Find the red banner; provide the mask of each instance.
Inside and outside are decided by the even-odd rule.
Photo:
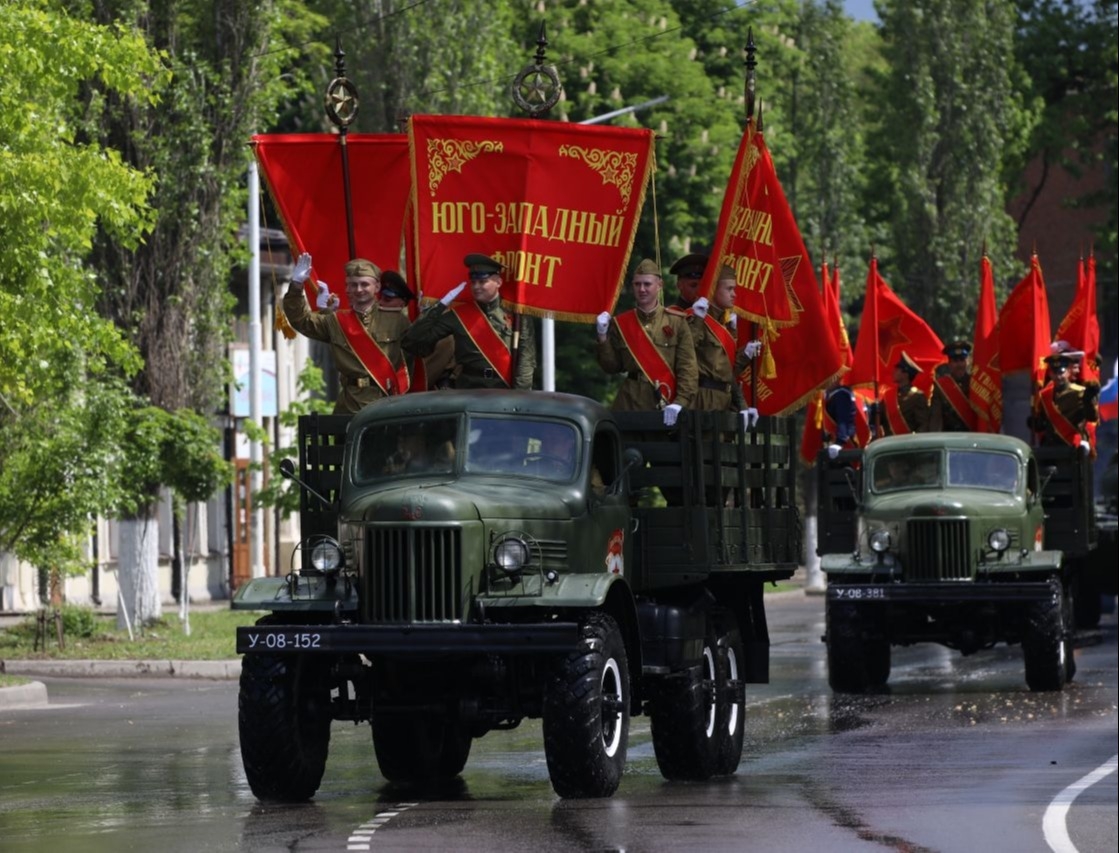
[[[278,134],[253,136],[252,145],[264,179],[277,208],[294,257],[305,251],[312,254],[315,269],[311,278],[324,280],[347,308],[344,267],[350,256],[347,231],[341,137],[334,134]],[[346,135],[352,198],[356,256],[367,258],[383,269],[399,269],[405,214],[410,189],[407,138],[400,134],[352,134]],[[308,293],[312,307],[317,294],[309,283]]]
[[[853,355],[847,331],[843,319],[840,298],[840,270],[836,264],[833,274],[829,274],[829,270],[826,260],[822,266],[823,298],[826,312],[832,325],[835,330],[844,365],[849,369],[853,364]]]
[[[721,218],[714,256],[722,262],[707,265],[705,278],[713,277],[723,263],[734,268],[738,284],[735,310],[753,321],[738,323],[739,347],[756,335],[763,340],[762,354],[740,377],[746,402],[764,415],[786,415],[808,404],[817,389],[823,388],[846,370],[834,327],[827,314],[813,266],[792,213],[779,182],[762,133],[754,132],[751,120],[743,146],[754,158],[745,179],[749,189],[740,199],[726,225]],[[739,183],[731,183],[727,195],[741,192]],[[757,367],[756,382],[752,372]]]
[[[1035,253],[1031,259],[1031,270],[1015,287],[1004,304],[999,314],[1000,367],[1004,374],[1019,371],[1028,371],[1039,386],[1044,379],[1045,369],[1044,358],[1049,355],[1050,318],[1046,291],[1039,261]]]
[[[1095,362],[1099,352],[1100,330],[1096,307],[1096,263],[1093,252],[1089,257],[1086,272],[1083,258],[1078,265],[1077,288],[1072,304],[1055,333],[1055,340],[1065,340],[1071,345],[1072,349],[1083,352],[1080,381],[1099,381],[1099,372]]]
[[[999,331],[992,266],[985,254],[981,261],[981,274],[980,291],[973,337],[972,366],[969,388],[969,400],[978,417],[978,431],[996,433],[1001,432],[1002,416],[1002,394],[999,343]]]
[[[893,370],[904,352],[922,369],[913,384],[925,392],[931,388],[935,367],[944,360],[942,341],[925,321],[905,305],[878,273],[877,259],[872,257],[868,273],[864,309],[855,348],[853,367],[846,383],[853,385],[892,384]]]
[[[710,297],[720,270],[724,265],[734,269],[737,283],[735,302],[736,312],[765,327],[794,325],[797,320],[785,285],[797,275],[799,265],[807,261],[807,253],[778,179],[762,135],[751,120],[741,140],[722,206],[711,257],[718,262],[707,264],[697,292]]]
[[[426,298],[437,298],[465,279],[464,256],[479,252],[500,261],[507,270],[501,298],[527,313],[589,323],[602,311],[612,311],[623,284],[648,180],[654,167],[652,130],[483,117],[414,115],[409,122],[409,141],[414,180],[416,282]]]

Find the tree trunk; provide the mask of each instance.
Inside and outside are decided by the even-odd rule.
[[[161,599],[158,580],[158,522],[155,517],[122,520],[119,525],[120,541],[118,571],[118,579],[121,595],[118,601],[117,628],[124,629],[130,621],[133,627],[150,623],[161,616]],[[127,614],[120,609],[127,609]]]

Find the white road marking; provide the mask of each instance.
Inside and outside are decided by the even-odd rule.
[[[350,834],[347,840],[347,851],[367,851],[371,849],[372,836],[376,831],[402,812],[418,804],[419,803],[398,803],[390,809],[378,813],[370,820],[362,824]]]
[[[1068,834],[1066,822],[1066,817],[1072,803],[1081,793],[1119,769],[1119,755],[1114,755],[1105,763],[1059,793],[1047,807],[1043,820],[1043,831],[1046,842],[1054,853],[1079,853]]]

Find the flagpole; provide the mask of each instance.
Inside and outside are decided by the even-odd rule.
[[[357,256],[350,173],[347,140],[348,128],[356,116],[359,104],[356,89],[345,75],[344,53],[339,36],[336,42],[336,77],[328,84],[325,100],[325,107],[328,119],[339,129],[339,144],[341,155],[343,189],[349,253],[349,260]]]
[[[746,114],[746,133],[749,134],[755,111],[756,89],[756,47],[751,26],[748,30],[748,35],[745,50],[746,55],[745,64],[746,69],[744,94]],[[757,388],[759,363],[752,362],[750,372],[751,382],[749,407],[757,409]],[[749,341],[757,340],[757,322],[751,319]],[[757,131],[761,132],[761,117],[759,112],[758,118]]]

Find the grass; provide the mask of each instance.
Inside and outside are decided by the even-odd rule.
[[[65,648],[59,649],[53,623],[48,620],[46,649],[35,650],[36,623],[33,615],[11,627],[0,630],[0,659],[41,660],[85,659],[110,660],[156,659],[161,660],[221,660],[235,658],[235,627],[252,624],[263,614],[223,609],[192,612],[189,617],[191,635],[187,636],[177,612],[168,615],[135,633],[131,641],[126,630],[116,630],[115,617],[98,615],[85,608],[66,608],[79,613],[76,618],[63,617],[67,628],[64,632]]]
[[[0,688],[17,686],[30,683],[30,679],[20,676],[0,674]]]

